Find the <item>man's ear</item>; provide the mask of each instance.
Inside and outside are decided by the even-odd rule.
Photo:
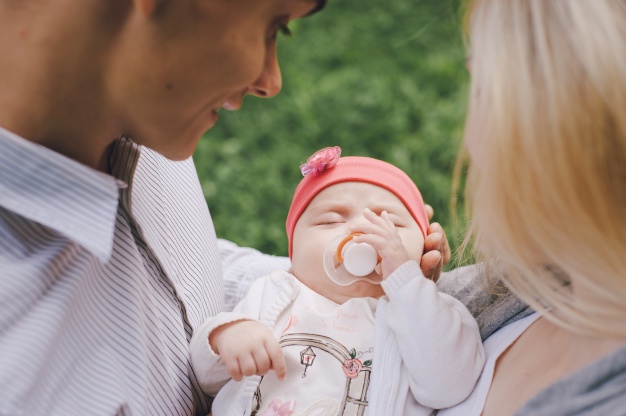
[[[154,14],[162,4],[164,4],[166,0],[132,0],[137,10],[144,16],[150,16]]]

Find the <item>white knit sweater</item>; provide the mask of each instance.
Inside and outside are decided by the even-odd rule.
[[[477,324],[463,304],[449,296],[438,292],[433,282],[423,277],[418,265],[414,262],[408,262],[393,273],[383,284],[386,295],[379,300],[376,315],[374,354],[375,369],[373,370],[369,394],[368,414],[374,416],[429,415],[433,408],[445,408],[459,403],[470,394],[481,372],[484,362],[484,353]],[[260,382],[260,376],[247,377],[241,382],[231,381],[224,365],[208,344],[208,337],[212,330],[223,324],[241,319],[257,319],[271,329],[283,327],[277,323],[278,316],[285,316],[299,293],[299,284],[293,275],[283,271],[273,273],[254,282],[247,296],[230,312],[223,313],[206,321],[195,333],[190,346],[192,364],[203,390],[212,396],[218,393],[213,406],[213,414],[221,416],[250,415],[253,396]]]

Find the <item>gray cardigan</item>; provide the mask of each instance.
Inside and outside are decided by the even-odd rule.
[[[517,412],[515,416],[626,416],[626,346],[616,352],[557,382],[539,393]],[[478,321],[483,340],[500,328],[530,314],[532,310],[514,295],[507,291],[500,283],[496,287],[500,295],[488,293],[479,266],[466,266],[443,274],[438,283],[439,290],[456,297],[465,304]]]

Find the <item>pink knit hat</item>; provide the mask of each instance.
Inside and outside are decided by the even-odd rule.
[[[295,227],[298,220],[308,205],[316,195],[329,186],[343,182],[362,182],[374,184],[388,190],[393,193],[402,201],[417,223],[423,234],[427,236],[428,220],[421,194],[416,186],[406,173],[391,164],[375,159],[367,157],[340,157],[341,150],[338,146],[322,149],[308,159],[307,163],[301,166],[304,177],[296,189],[286,221],[286,229],[289,242],[289,256],[292,257],[292,240]]]

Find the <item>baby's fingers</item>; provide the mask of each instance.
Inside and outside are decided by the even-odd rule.
[[[396,229],[395,225],[388,213],[387,211],[382,211],[380,217],[382,219],[383,219],[387,227],[391,229]]]
[[[389,215],[384,210],[380,216],[375,213],[370,209],[366,208],[363,212],[364,217],[373,224],[386,228],[390,225],[394,228],[393,222],[389,219]]]
[[[268,351],[264,348],[259,348],[253,352],[254,360],[256,364],[256,371],[257,369],[256,375],[262,376],[268,373],[271,368],[271,360]]]
[[[251,354],[247,354],[242,356],[238,358],[239,366],[241,372],[244,376],[248,376],[257,375],[258,371],[254,358]]]
[[[385,217],[379,216],[369,209],[364,209],[363,215],[366,221],[350,226],[350,232],[360,232],[368,234],[388,235],[390,232],[395,231],[395,226],[387,214]]]
[[[231,358],[233,359],[224,359],[223,357],[223,361],[225,365],[228,372],[233,380],[237,381],[241,381],[243,377],[243,375],[239,364],[239,360],[235,357]]]
[[[283,354],[282,350],[278,342],[274,338],[273,340],[268,341],[266,346],[268,355],[271,362],[271,368],[275,371],[276,375],[279,380],[284,380],[286,373],[286,365]]]

